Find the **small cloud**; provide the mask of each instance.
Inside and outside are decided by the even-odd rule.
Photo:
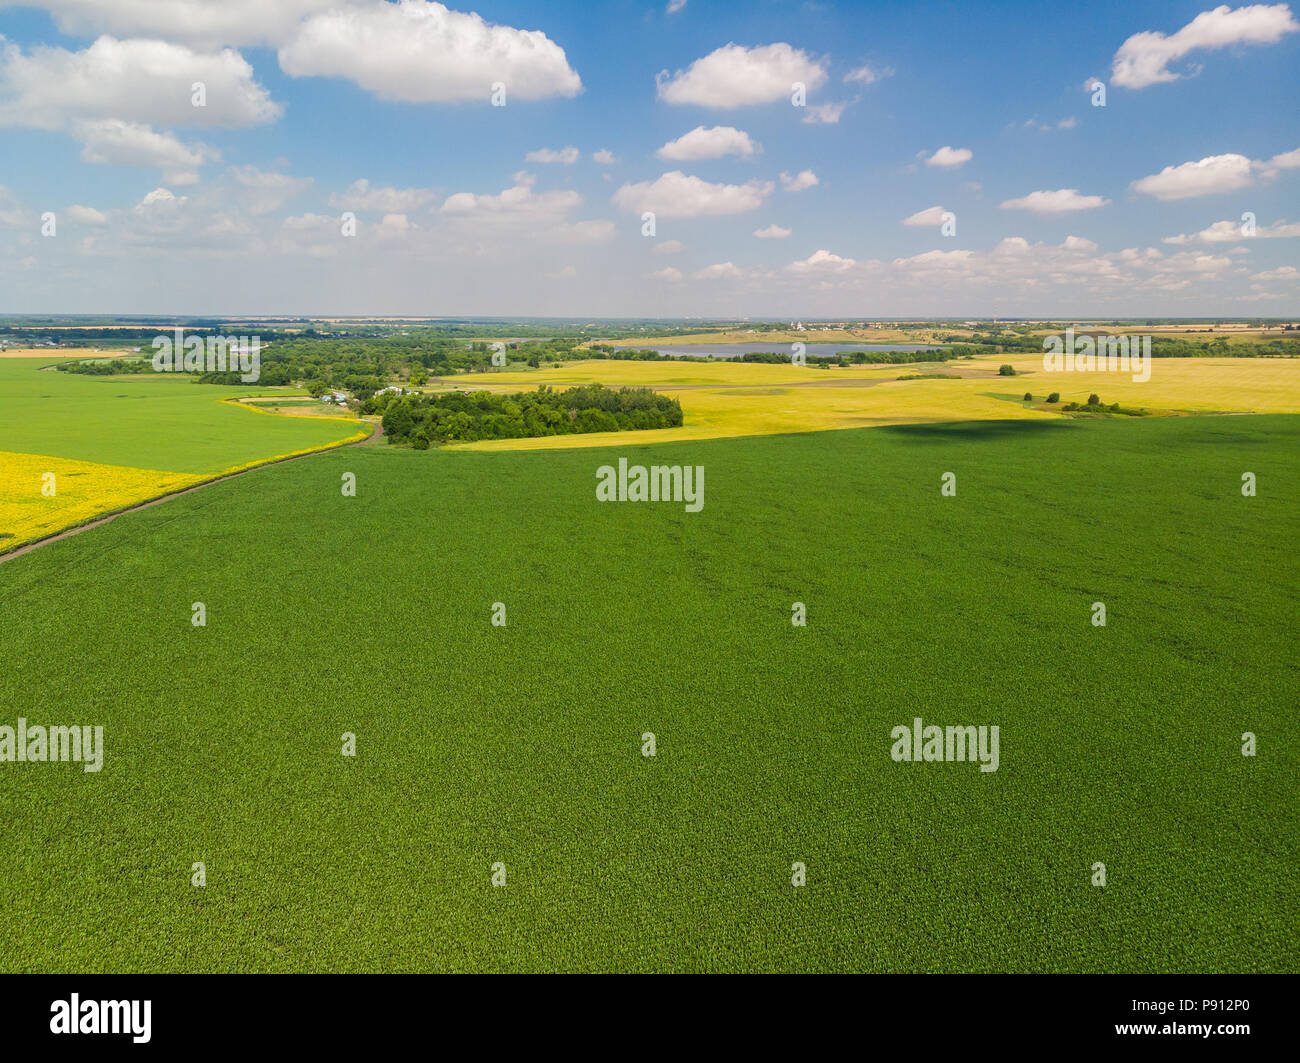
[[[660,255],[670,255],[679,253],[685,250],[686,245],[680,241],[675,239],[657,242],[652,249],[652,253]]]
[[[1098,208],[1110,202],[1103,197],[1094,195],[1081,195],[1077,189],[1035,191],[1024,197],[1006,200],[1000,204],[1001,209],[1016,209],[1027,210],[1040,215],[1053,215]]]
[[[1150,175],[1134,182],[1132,186],[1135,190],[1162,200],[1174,200],[1234,191],[1252,184],[1251,160],[1242,155],[1229,153],[1166,167],[1159,174]]]
[[[894,71],[892,68],[873,68],[867,65],[863,65],[848,72],[843,79],[845,83],[859,83],[866,86],[893,75]]]
[[[1098,245],[1094,242],[1085,238],[1069,235],[1061,245],[1064,249],[1071,250],[1093,252],[1098,251]]]
[[[735,214],[758,209],[772,190],[772,182],[750,181],[743,185],[712,183],[679,171],[669,171],[653,181],[626,184],[619,188],[612,198],[614,203],[624,210],[636,213],[651,211],[664,218],[684,218]]]
[[[670,266],[653,272],[648,275],[651,278],[669,282],[680,282],[683,278],[682,271]]]
[[[1229,220],[1224,220],[1213,223],[1205,229],[1195,233],[1178,235],[1162,238],[1163,243],[1178,246],[1215,244],[1236,242],[1246,238],[1240,222]],[[1268,225],[1258,226],[1251,235],[1250,239],[1292,238],[1300,236],[1300,223],[1289,224],[1281,220]],[[1245,247],[1241,251],[1249,252]]]
[[[856,260],[836,255],[824,249],[820,249],[806,259],[793,262],[785,267],[787,271],[799,273],[842,273],[851,269],[857,264]]]
[[[819,180],[812,170],[804,170],[794,176],[782,171],[779,178],[785,190],[791,192],[798,192],[819,184]]]
[[[572,146],[567,146],[561,149],[555,150],[544,148],[528,152],[525,157],[525,161],[548,164],[553,163],[571,165],[577,162],[580,156],[578,149]]]
[[[612,152],[607,149],[599,149],[593,153],[592,157],[595,162],[602,165],[610,165],[615,163],[616,159]]]
[[[656,155],[661,158],[677,161],[692,161],[721,158],[729,154],[749,158],[759,149],[747,133],[731,126],[718,126],[707,128],[702,125],[665,144],[657,150]]]
[[[936,205],[913,214],[902,220],[901,224],[913,227],[936,227],[942,225],[944,221],[944,215],[948,213],[942,206]]]
[[[666,14],[671,15],[681,11],[686,7],[687,0],[669,0],[666,9]]]
[[[1078,121],[1073,117],[1064,118],[1054,123],[1042,121],[1035,116],[1025,121],[1022,127],[1046,133],[1059,129],[1071,129],[1076,127]]]
[[[805,114],[801,121],[805,124],[836,124],[849,103],[848,101],[836,103],[828,103],[805,107]]]
[[[177,197],[168,189],[164,187],[158,187],[149,193],[141,200],[136,209],[141,209],[153,207],[166,206],[185,202],[187,197]]]
[[[827,79],[827,60],[815,58],[805,51],[782,42],[748,49],[731,42],[695,61],[686,69],[671,75],[665,69],[656,76],[657,94],[660,99],[671,105],[694,105],[718,108],[732,108],[789,100],[793,83],[803,83],[810,94],[821,87]]]
[[[927,166],[946,168],[958,168],[973,157],[972,150],[964,148],[954,148],[950,146],[943,146],[937,150],[925,160]]]
[[[757,229],[753,232],[753,236],[762,239],[783,239],[789,237],[792,233],[792,229],[782,227],[774,223],[764,228]]]
[[[80,205],[72,205],[66,209],[65,214],[69,219],[80,224],[93,225],[103,225],[107,223],[108,219],[104,213],[92,207]]]
[[[405,213],[388,213],[383,216],[377,228],[377,233],[382,237],[396,237],[406,235],[413,227]]]
[[[693,279],[701,280],[718,279],[734,279],[739,278],[743,275],[741,270],[730,261],[714,264],[697,271],[691,275]]]
[[[363,178],[356,181],[343,193],[329,196],[330,205],[344,210],[396,213],[414,209],[429,203],[434,195],[433,190],[416,188],[372,187],[369,181]]]

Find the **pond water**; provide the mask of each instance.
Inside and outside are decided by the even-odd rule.
[[[784,354],[791,353],[790,343],[759,342],[675,345],[664,345],[648,341],[642,344],[616,345],[618,350],[641,349],[653,349],[664,355],[675,356],[689,355],[716,358],[736,358],[748,353],[773,352]],[[932,345],[904,344],[880,344],[805,342],[805,354],[809,356],[834,357],[840,353],[865,352],[897,352],[942,351],[944,347]]]

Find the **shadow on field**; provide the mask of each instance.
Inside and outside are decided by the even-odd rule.
[[[1020,420],[987,420],[944,423],[895,425],[880,426],[877,431],[901,435],[919,441],[944,442],[971,442],[1001,440],[1011,438],[1027,438],[1061,430],[1071,422],[1066,421]]]

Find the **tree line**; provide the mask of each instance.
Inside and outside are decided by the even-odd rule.
[[[468,394],[460,392],[423,396],[389,392],[373,395],[362,404],[363,413],[381,415],[381,424],[389,442],[424,449],[443,443],[601,432],[646,430],[677,427],[684,423],[680,402],[644,387],[607,388],[598,383],[557,391],[544,384],[535,391],[504,395],[483,391]]]

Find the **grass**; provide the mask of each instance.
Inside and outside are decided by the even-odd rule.
[[[0,720],[105,725],[105,767],[97,776],[68,765],[0,765],[3,970],[1297,970],[1294,914],[1300,901],[1294,629],[1300,501],[1300,418],[1267,417],[990,421],[544,453],[417,452],[381,447],[336,451],[216,485],[0,565],[0,654]],[[937,724],[999,724],[1001,768],[891,762],[889,730],[917,715]],[[706,507],[595,502],[596,467],[617,459],[706,466]],[[189,886],[192,862],[207,863],[207,888]],[[792,602],[807,603],[808,628],[790,626]],[[342,732],[357,733],[358,757],[340,757]],[[1258,475],[1259,497],[1240,496],[1242,472]],[[807,864],[808,886],[790,888],[792,862]],[[1259,735],[1259,756],[1240,756],[1245,730]],[[658,757],[640,756],[642,732],[656,732]],[[192,602],[207,604],[207,628],[190,626]],[[357,474],[357,498],[340,496],[342,473]],[[957,473],[957,497],[939,495],[944,471]],[[1106,889],[1088,884],[1097,860],[1108,865]],[[507,604],[507,627],[489,624],[492,602]],[[1096,600],[1108,605],[1106,628],[1088,622]],[[507,864],[506,888],[489,886],[495,861]]]

